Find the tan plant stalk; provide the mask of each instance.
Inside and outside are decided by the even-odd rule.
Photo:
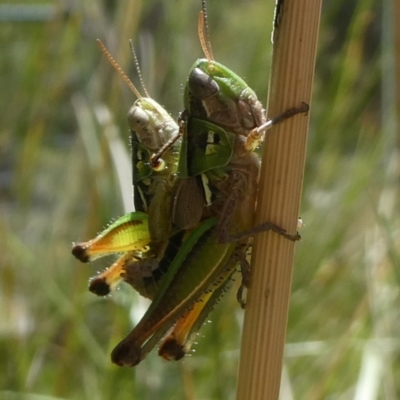
[[[243,333],[239,371],[237,400],[277,400],[279,395],[291,285],[295,243],[269,232],[256,235],[253,249],[251,287],[248,294]],[[275,116],[290,108],[300,106],[303,101],[310,104],[320,15],[321,0],[287,0],[278,2],[279,16],[275,22],[279,25],[275,28],[272,66],[269,92],[268,117]],[[265,140],[257,210],[257,223],[271,221],[286,229],[290,233],[295,233],[299,215],[303,176],[309,115],[300,114],[276,126],[268,132]]]

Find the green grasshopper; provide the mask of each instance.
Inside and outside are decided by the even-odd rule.
[[[153,278],[161,275],[158,264],[168,246],[177,248],[181,238],[176,232],[171,232],[172,228],[170,214],[179,147],[176,141],[178,130],[177,124],[167,112],[149,96],[143,83],[136,55],[131,41],[130,43],[140,81],[146,97],[142,96],[113,58],[101,42],[97,40],[99,46],[107,58],[138,98],[128,112],[128,119],[131,135],[134,194],[134,204],[137,211],[123,216],[97,237],[92,240],[74,245],[72,252],[79,259],[84,262],[92,261],[96,256],[120,252],[126,252],[106,271],[91,280],[89,289],[99,295],[106,295],[123,280],[126,267],[130,270],[129,283],[142,294],[148,297],[153,297],[155,292]],[[165,154],[165,160],[160,159],[158,163],[150,165],[150,155],[167,144],[173,149]],[[150,284],[145,282],[146,278],[150,278]],[[137,221],[138,218],[141,223],[140,228]],[[119,235],[124,229],[124,236]],[[153,269],[159,272],[153,274]]]
[[[199,26],[200,37],[207,60],[198,60],[191,71],[185,91],[185,111],[181,119],[181,126],[184,132],[179,164],[179,180],[173,218],[175,223],[183,229],[189,229],[207,214],[219,216],[219,221],[213,218],[205,221],[189,236],[184,244],[190,250],[179,252],[161,283],[160,290],[140,322],[132,331],[112,352],[112,361],[118,365],[136,366],[167,331],[169,325],[179,319],[160,349],[161,355],[168,359],[179,359],[191,344],[191,338],[217,300],[239,259],[244,259],[242,248],[248,246],[248,235],[263,230],[271,229],[292,240],[298,239],[298,235],[290,235],[276,225],[269,223],[253,229],[254,213],[259,171],[259,158],[253,151],[261,140],[263,131],[273,124],[299,112],[306,111],[306,107],[291,110],[270,121],[266,121],[260,104],[254,92],[238,77],[225,67],[213,61],[210,43],[204,39],[205,10],[203,1],[203,11],[200,15]],[[209,207],[204,207],[209,193],[214,199]],[[203,297],[205,301],[204,307],[198,306],[194,303]],[[197,201],[201,193],[205,199],[203,205]],[[233,236],[230,232],[232,227],[238,234]],[[206,291],[211,291],[211,295],[205,295]]]

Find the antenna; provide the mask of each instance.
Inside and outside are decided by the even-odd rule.
[[[137,73],[140,83],[145,95],[149,98],[151,98],[150,97],[146,88],[143,81],[139,64],[137,56],[135,51],[134,48],[132,39],[130,39],[129,42],[134,61],[136,68]]]
[[[109,52],[99,38],[96,41],[101,50],[111,64],[116,70],[118,73],[127,84],[133,93],[135,94],[138,99],[142,99],[142,96],[122,69]]]
[[[206,5],[206,0],[202,0],[202,10],[199,14],[198,25],[198,30],[200,43],[203,51],[206,57],[210,61],[214,61],[214,58],[212,50],[211,43],[209,39],[209,34],[208,21]]]

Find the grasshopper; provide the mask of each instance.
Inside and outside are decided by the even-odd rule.
[[[209,40],[203,35],[207,29],[205,4],[203,0],[203,10],[199,18],[199,34],[206,60],[198,60],[192,68],[185,91],[185,109],[180,121],[183,139],[178,167],[180,180],[177,189],[173,215],[174,223],[186,230],[196,225],[206,215],[216,215],[220,219],[202,233],[202,227],[206,225],[208,220],[200,225],[187,240],[193,243],[192,251],[198,258],[207,257],[207,267],[193,257],[191,251],[180,259],[181,251],[174,260],[152,304],[140,322],[133,330],[112,352],[112,361],[118,365],[133,366],[140,362],[167,330],[169,325],[178,317],[178,321],[158,351],[165,359],[180,359],[191,346],[193,336],[198,329],[224,289],[239,259],[244,259],[241,248],[248,246],[248,236],[262,230],[270,229],[292,240],[298,239],[298,235],[290,235],[276,225],[269,223],[253,228],[260,160],[253,151],[261,141],[263,132],[274,124],[297,113],[308,110],[306,106],[289,110],[271,121],[266,121],[264,111],[255,94],[240,78],[228,69],[214,61]],[[204,200],[203,204],[197,201],[202,193]],[[195,303],[196,299],[205,301],[202,305]],[[211,257],[215,253],[222,257],[217,259]],[[231,228],[238,233],[232,236]],[[202,235],[208,233],[205,240]],[[244,277],[245,285],[248,278]]]
[[[180,121],[184,145],[180,155],[179,170],[181,180],[177,186],[173,220],[181,229],[197,228],[186,235],[182,245],[161,281],[152,303],[140,322],[125,339],[116,346],[111,355],[114,364],[129,366],[137,365],[166,333],[171,330],[171,326],[178,321],[160,348],[160,354],[167,359],[180,359],[189,349],[194,335],[226,286],[239,260],[243,258],[244,248],[248,247],[248,236],[254,234],[253,219],[258,180],[259,160],[254,151],[261,139],[263,131],[275,122],[299,111],[287,113],[272,121],[265,121],[262,108],[255,95],[240,78],[248,95],[236,97],[227,90],[223,93],[228,100],[210,99],[221,90],[211,83],[211,91],[207,92],[209,79],[202,83],[198,92],[201,102],[188,101],[194,94],[190,91],[204,75],[195,71],[189,78],[185,95],[186,109]],[[275,225],[270,223],[262,225],[258,230],[272,229],[290,239],[296,238]],[[217,65],[212,56],[210,43],[203,47],[209,65]],[[168,143],[156,155],[151,157],[150,164],[156,167],[160,157],[168,147]],[[200,15],[199,31],[203,32],[206,27],[204,2],[203,11]],[[132,270],[125,267],[125,280],[130,281]],[[261,119],[252,125],[251,121],[253,113]],[[218,216],[206,220],[196,225],[208,215]],[[220,85],[227,81],[227,76],[222,76]],[[208,164],[203,170],[195,164]],[[238,116],[235,122],[228,113]],[[198,142],[200,153],[194,154]],[[204,34],[200,34],[201,41],[206,42]],[[231,235],[231,228],[240,234]],[[211,66],[209,76],[216,70]],[[231,71],[222,66],[222,72]],[[226,147],[222,153],[220,143]],[[216,155],[215,160],[206,157]],[[196,134],[201,139],[195,142]],[[203,300],[203,306],[199,305],[199,300]],[[214,107],[217,112],[209,112]],[[234,82],[236,74],[231,76]]]
[[[122,255],[109,269],[91,280],[89,290],[99,295],[106,295],[123,279],[126,267],[130,270],[129,283],[142,294],[148,297],[154,296],[155,289],[153,279],[150,284],[145,283],[146,278],[152,278],[160,276],[158,263],[169,244],[169,237],[175,238],[170,243],[179,243],[177,232],[171,232],[172,228],[170,217],[170,211],[172,200],[172,190],[174,183],[178,157],[179,145],[176,141],[178,130],[177,124],[167,112],[156,102],[150,98],[144,85],[135,52],[131,40],[130,44],[140,81],[146,97],[142,96],[113,58],[100,40],[96,41],[107,58],[138,98],[128,112],[128,122],[131,134],[134,194],[134,204],[136,211],[123,216],[97,237],[92,240],[74,245],[72,252],[79,259],[84,262],[91,261],[97,256],[123,251],[127,253]],[[158,163],[150,165],[150,157],[152,153],[157,151],[167,143],[173,149],[165,154],[165,160],[160,159]],[[140,227],[136,222],[137,218],[141,223]],[[153,270],[158,270],[158,274],[153,274]],[[123,228],[124,236],[120,234]]]
[[[105,295],[123,279],[130,284],[141,294],[148,298],[160,297],[159,292],[175,293],[174,286],[170,289],[168,283],[163,290],[157,283],[167,273],[166,279],[174,275],[168,272],[172,259],[178,267],[174,268],[182,274],[181,263],[190,268],[196,258],[187,261],[187,254],[201,252],[204,247],[197,244],[198,238],[210,235],[210,228],[204,233],[199,227],[183,244],[176,257],[178,249],[187,233],[183,231],[171,232],[168,224],[162,224],[161,234],[151,230],[161,215],[165,217],[168,207],[163,208],[160,199],[168,200],[174,171],[176,170],[176,152],[168,153],[167,165],[170,177],[165,174],[162,162],[151,166],[149,163],[150,153],[169,141],[175,131],[169,129],[166,136],[157,135],[159,128],[155,129],[151,126],[141,131],[140,128],[147,127],[148,113],[153,103],[146,101],[145,106],[142,97],[140,105],[137,101],[127,115],[132,134],[135,198],[135,207],[147,213],[137,211],[120,218],[96,238],[88,242],[75,245],[73,251],[74,255],[83,261],[89,261],[98,256],[119,251],[126,252],[104,273],[91,280],[90,290],[99,295]],[[173,319],[165,321],[152,338],[153,342],[171,328]],[[202,285],[212,293],[214,288],[218,288],[219,282],[213,282],[218,278],[211,275]],[[232,261],[221,274],[220,279],[230,276],[237,263]],[[222,262],[231,257],[235,246],[229,245],[224,250],[225,257]],[[204,255],[220,244],[212,240],[205,247]],[[103,48],[107,57],[124,78],[128,80],[107,51]],[[182,310],[186,310],[191,300],[182,295]],[[139,232],[137,221],[139,217],[142,224]],[[208,295],[199,295],[201,300],[208,299]],[[191,275],[186,273],[186,279],[192,280]],[[211,226],[215,226],[215,220],[211,220]],[[152,135],[157,138],[162,140],[152,140]],[[169,235],[167,243],[163,240]],[[212,265],[220,262],[218,258]],[[196,300],[196,294],[191,297]]]
[[[186,239],[182,247],[174,260],[176,265],[175,270],[179,271],[178,276],[173,275],[174,268],[168,265],[176,253],[176,249],[182,241],[183,232],[172,235],[163,253],[163,257],[157,260],[145,254],[145,258],[139,259],[138,254],[130,251],[119,259],[108,271],[92,281],[91,286],[102,294],[106,292],[102,283],[105,276],[120,277],[130,284],[141,294],[149,298],[160,297],[160,293],[165,292],[169,294],[176,292],[175,288],[179,283],[171,287],[167,284],[159,288],[158,281],[167,272],[166,280],[171,276],[177,277],[178,283],[182,273],[192,282],[191,275],[182,271],[188,271],[194,262],[197,266],[197,257],[187,260],[188,247],[196,254],[201,251],[206,255],[216,247],[220,249],[221,245],[214,240],[209,241],[206,246],[201,246],[197,243],[200,233],[205,236],[210,235],[211,230],[207,230],[204,234],[199,227],[190,238]],[[214,292],[214,288],[219,289],[218,279],[228,283],[227,277],[231,275],[237,264],[236,260],[231,260],[235,246],[231,245],[224,246],[222,254],[226,255],[221,261],[211,262],[211,265],[217,264],[228,265],[220,274],[218,268],[207,280],[201,281],[203,289],[207,289],[210,294]],[[162,326],[156,330],[156,334],[152,338],[153,345],[147,344],[145,351],[141,353],[142,359],[161,336],[170,329],[173,321],[173,317],[163,321]],[[196,300],[197,292],[193,292],[192,299],[182,296],[182,310],[186,310],[192,301]],[[200,327],[208,313],[203,311],[200,319],[195,318],[194,322],[200,322],[195,325],[195,330]],[[150,191],[141,190],[135,193],[140,193],[139,199],[145,199],[144,194]],[[210,295],[199,295],[200,299],[208,303]],[[151,172],[153,177],[158,171],[157,167],[153,168],[153,173],[147,164],[147,172]],[[150,149],[155,150],[149,146],[144,153],[147,162]],[[143,181],[137,178],[134,182],[135,188]],[[143,151],[143,143],[138,143],[137,147]],[[149,214],[148,225],[150,229],[152,224]],[[150,207],[154,202],[154,197],[150,202]],[[133,146],[133,152],[135,157],[135,146]],[[143,208],[146,212],[151,208]],[[131,110],[128,116],[134,114]],[[138,163],[134,162],[134,165],[141,165]],[[186,269],[181,268],[182,263]],[[215,225],[214,219],[211,226]],[[193,316],[193,311],[188,313]],[[117,275],[120,270],[124,271]],[[143,204],[148,203],[143,200]],[[194,270],[199,270],[198,266]],[[187,344],[185,349],[189,349]],[[172,268],[172,272],[168,271]]]

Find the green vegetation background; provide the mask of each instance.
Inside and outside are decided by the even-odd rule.
[[[110,350],[130,330],[147,303],[124,287],[108,298],[98,298],[87,291],[88,278],[107,267],[109,260],[90,265],[79,264],[70,254],[71,242],[90,238],[130,207],[131,185],[126,112],[135,99],[99,51],[94,39],[100,37],[130,77],[137,81],[127,39],[134,38],[148,91],[176,117],[182,108],[183,85],[193,61],[202,56],[196,30],[200,0],[87,1],[26,1],[18,9],[15,2],[0,2],[0,38],[2,45],[0,61],[0,278],[0,398],[32,400],[69,399],[117,400],[130,399],[234,399],[243,312],[235,301],[235,288],[225,296],[201,332],[194,354],[177,363],[162,361],[155,352],[134,369],[118,368],[109,361]],[[400,398],[399,237],[399,197],[398,122],[395,111],[395,83],[400,74],[394,67],[393,2],[326,0],[323,8],[302,204],[303,239],[297,246],[281,399],[351,399],[364,400]],[[254,0],[208,0],[211,38],[216,58],[243,77],[266,104],[274,1]]]

